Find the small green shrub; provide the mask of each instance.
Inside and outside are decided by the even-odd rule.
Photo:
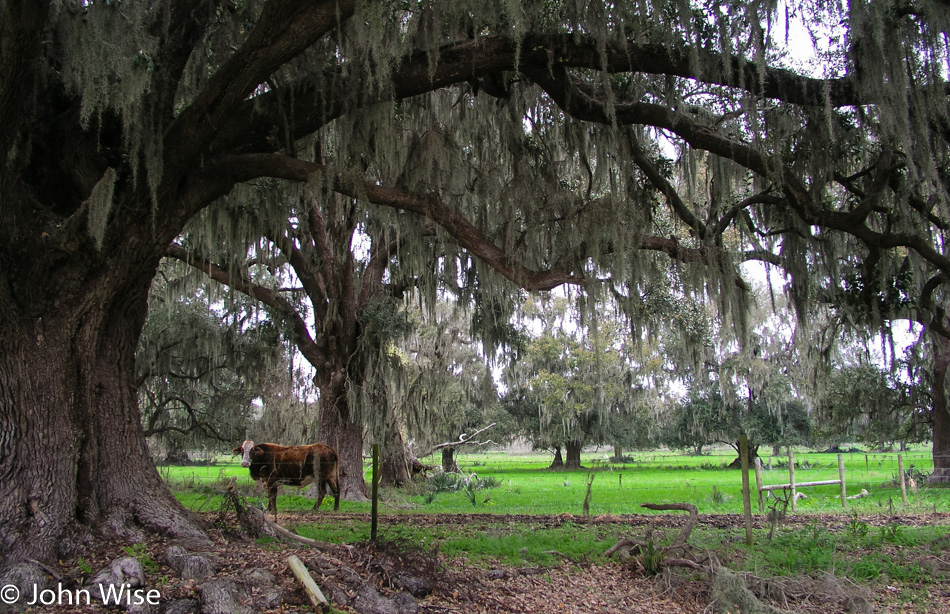
[[[850,565],[850,576],[856,579],[865,580],[873,580],[879,578],[882,572],[881,568],[878,562],[867,557],[864,557]]]
[[[855,537],[864,537],[868,535],[869,531],[869,525],[865,522],[861,521],[857,513],[852,511],[849,518],[848,530],[851,535]]]
[[[891,523],[885,526],[879,527],[882,541],[885,542],[902,545],[907,545],[910,540],[906,535],[903,527],[895,523]]]
[[[149,554],[144,543],[139,542],[132,545],[122,547],[122,549],[127,555],[137,559],[142,565],[145,570],[150,573],[154,573],[158,571],[158,564]]]
[[[641,548],[640,557],[646,574],[652,576],[659,575],[662,571],[662,564],[664,556],[662,550],[657,548],[651,539]]]
[[[430,493],[437,493],[456,492],[460,487],[459,482],[460,478],[459,474],[438,472],[428,479],[427,488]]]
[[[464,492],[471,503],[475,506],[475,492],[484,489],[497,488],[500,484],[499,480],[491,476],[484,478],[480,478],[474,473],[469,476],[457,473],[440,473],[434,475],[428,480],[426,502],[431,504],[436,493]]]
[[[720,505],[729,501],[733,498],[726,494],[713,485],[711,494],[709,498],[710,502],[716,505]]]

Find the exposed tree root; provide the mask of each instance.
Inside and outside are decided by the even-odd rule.
[[[641,507],[657,511],[684,511],[689,513],[688,519],[671,545],[660,548],[656,547],[653,540],[654,524],[648,525],[643,540],[623,538],[604,553],[607,557],[615,555],[646,573],[657,576],[664,568],[683,567],[708,572],[712,570],[688,555],[688,540],[698,521],[698,511],[696,506],[687,503],[657,504],[645,503]]]
[[[265,511],[245,504],[235,488],[235,480],[233,477],[225,490],[223,503],[216,523],[222,521],[229,510],[233,510],[243,532],[253,537],[260,537],[264,536],[287,539],[326,551],[335,552],[343,551],[348,553],[353,549],[349,546],[341,546],[327,542],[311,539],[297,534],[279,525],[274,521],[270,519]]]
[[[656,576],[670,582],[672,568],[683,568],[702,572],[708,575],[711,585],[711,602],[709,612],[741,612],[745,614],[775,614],[791,610],[790,602],[805,603],[817,594],[831,596],[851,612],[870,612],[869,597],[858,586],[848,586],[845,581],[830,574],[820,581],[821,589],[817,588],[814,578],[763,578],[748,572],[735,572],[722,565],[713,557],[699,558],[692,554],[688,541],[692,531],[698,523],[698,511],[694,505],[684,503],[664,504],[648,504],[641,505],[647,509],[664,511],[671,510],[688,512],[689,516],[679,533],[668,547],[657,547],[654,542],[654,524],[649,524],[642,539],[623,538],[605,552],[607,556],[615,555],[639,573]]]

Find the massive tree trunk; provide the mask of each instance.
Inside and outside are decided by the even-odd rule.
[[[933,404],[932,413],[933,435],[933,447],[932,451],[934,470],[929,481],[933,483],[950,483],[950,406],[948,406],[947,383],[947,375],[950,364],[950,339],[937,335],[933,335],[933,389],[932,394]]]
[[[454,473],[460,471],[456,461],[454,452],[456,450],[450,447],[441,449],[441,465],[444,473]]]
[[[385,424],[380,428],[381,432],[374,437],[380,445],[380,485],[400,487],[412,481],[412,474],[410,470],[410,459],[402,432],[399,418],[383,387],[376,387],[373,392],[375,400],[374,405],[381,410],[385,407],[388,414]]]
[[[753,445],[750,443],[748,447],[748,467],[755,467],[755,459],[759,458],[758,453],[759,445]],[[738,453],[740,449],[740,444],[738,440],[733,446],[737,452],[737,458],[732,461],[727,467],[730,468],[741,468],[742,464],[742,460]]]
[[[381,454],[380,467],[381,474],[380,479],[380,484],[387,486],[393,486],[400,487],[412,480],[408,470],[409,462],[405,450],[391,445],[383,445]]]
[[[146,446],[132,381],[134,353],[146,310],[147,282],[134,288],[122,283],[121,273],[101,273],[96,281],[76,282],[86,293],[63,302],[44,301],[40,289],[30,303],[18,302],[16,311],[8,309],[0,321],[0,476],[0,566],[5,567],[24,558],[47,560],[74,553],[90,538],[140,540],[145,529],[159,530],[169,535],[194,536],[202,533],[201,523],[176,501],[159,477]]]
[[[350,419],[345,391],[339,384],[322,386],[318,384],[320,391],[320,423],[318,437],[319,441],[336,449],[338,453],[341,469],[340,485],[342,498],[346,500],[364,502],[368,500],[363,471],[363,425]]]
[[[388,429],[380,446],[381,452],[381,469],[380,484],[400,487],[410,482],[412,478],[409,469],[410,462],[402,434],[398,428]]]
[[[564,467],[570,469],[580,468],[582,466],[580,457],[583,444],[583,442],[579,440],[568,440],[565,444],[566,457]]]

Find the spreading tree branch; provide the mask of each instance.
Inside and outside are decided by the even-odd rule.
[[[341,174],[332,175],[329,169],[324,165],[278,154],[246,154],[238,156],[223,156],[206,164],[205,172],[212,175],[227,174],[234,182],[247,181],[261,177],[273,177],[308,183],[317,175],[328,177],[335,192],[354,198],[364,198],[371,203],[414,213],[433,221],[444,229],[465,249],[508,279],[524,289],[532,291],[546,291],[565,284],[584,286],[589,280],[583,275],[583,268],[590,255],[586,253],[576,253],[572,262],[561,261],[544,270],[531,269],[500,248],[462,215],[434,194],[419,194],[398,188],[383,186],[350,178]],[[662,252],[681,262],[718,262],[722,260],[721,250],[713,246],[685,247],[674,238],[645,236],[639,239],[638,249]]]
[[[290,302],[275,291],[252,283],[250,280],[234,277],[227,271],[213,263],[197,256],[178,244],[173,244],[166,250],[166,255],[181,261],[203,272],[212,279],[258,300],[272,308],[292,325],[295,335],[295,341],[299,350],[314,366],[325,364],[327,360],[321,348],[314,342],[307,324]]]
[[[474,439],[483,432],[493,427],[497,423],[492,423],[478,430],[470,435],[463,433],[459,435],[458,441],[449,442],[445,442],[432,447],[429,451],[418,456],[424,458],[438,451],[443,449],[459,447],[465,445],[483,446],[493,444],[491,440],[481,442]]]

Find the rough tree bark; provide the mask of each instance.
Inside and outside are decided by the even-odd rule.
[[[362,471],[363,465],[363,424],[351,421],[345,391],[340,383],[320,385],[321,377],[318,373],[318,386],[321,392],[318,440],[336,449],[339,456],[341,469],[340,484],[340,495],[343,499],[353,501],[367,501],[368,497]]]
[[[755,459],[758,458],[758,451],[759,445],[750,445],[748,447],[748,461],[750,467],[754,467]],[[737,454],[737,458],[732,461],[728,466],[730,468],[741,468],[742,460]],[[731,445],[736,449],[737,453],[740,448],[738,441]]]
[[[455,459],[454,448],[445,448],[441,450],[441,465],[444,473],[454,473],[459,471],[458,465]]]
[[[390,486],[400,487],[410,482],[412,478],[409,470],[410,462],[404,439],[394,419],[384,433],[384,440],[381,444],[380,475],[380,484]]]
[[[201,522],[176,502],[158,475],[146,446],[132,381],[134,353],[147,308],[147,282],[129,283],[88,263],[99,259],[93,257],[58,272],[44,271],[45,284],[38,284],[30,291],[25,276],[17,276],[15,289],[23,292],[4,314],[4,326],[0,327],[0,383],[0,530],[2,565],[24,558],[46,560],[72,552],[92,537],[140,539],[144,530],[159,530],[170,535],[193,536],[202,533]],[[77,284],[74,301],[57,302],[44,294],[59,282]],[[47,264],[39,250],[20,261],[22,272],[38,274]]]
[[[570,440],[565,443],[566,459],[565,457],[564,467],[570,469],[581,468],[581,457],[580,457],[583,446],[583,442],[579,440]]]
[[[950,483],[950,405],[948,405],[947,384],[947,375],[950,364],[950,339],[937,335],[932,335],[934,340],[932,344],[934,352],[932,374],[933,380],[932,400],[933,448],[932,453],[934,466],[934,470],[929,479],[930,483]]]

